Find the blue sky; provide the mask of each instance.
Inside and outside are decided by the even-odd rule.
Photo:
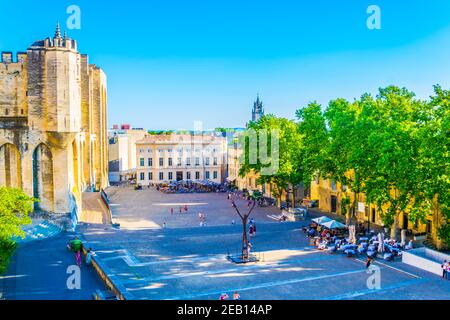
[[[428,97],[432,92],[432,86],[438,83],[450,89],[450,0],[377,0],[255,1],[251,0],[165,1],[130,1],[124,2],[75,0],[69,1],[40,1],[22,0],[20,6],[12,1],[5,1],[0,12],[0,51],[24,51],[33,41],[53,34],[57,19],[65,27],[67,5],[76,4],[81,8],[81,30],[69,30],[69,36],[78,40],[80,52],[89,54],[90,62],[102,66],[108,77],[109,103],[109,123],[130,123],[134,126],[155,129],[191,129],[195,120],[203,121],[205,128],[243,126],[250,118],[252,105],[258,91],[268,112],[290,118],[294,117],[295,110],[313,100],[323,104],[337,97],[352,99],[366,92],[375,93],[379,87],[393,84],[407,87],[421,97]],[[381,8],[382,30],[369,30],[366,26],[367,6],[375,4]]]

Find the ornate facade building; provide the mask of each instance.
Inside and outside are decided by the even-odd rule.
[[[62,35],[58,24],[54,37],[35,42],[24,52],[19,52],[15,60],[11,52],[2,52],[0,66],[0,185],[21,188],[28,194],[38,199],[36,210],[50,213],[67,214],[81,211],[81,195],[83,191],[103,188],[108,185],[107,97],[106,74],[97,66],[89,64],[87,55],[78,53],[77,41]]]

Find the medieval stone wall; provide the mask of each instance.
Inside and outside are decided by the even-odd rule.
[[[53,213],[69,213],[75,204],[81,211],[81,193],[89,188],[101,189],[107,186],[107,154],[106,93],[106,77],[102,70],[88,64],[88,56],[78,54],[76,41],[66,37],[62,38],[58,27],[54,38],[36,42],[30,46],[26,53],[19,53],[14,61],[12,53],[4,51],[0,65],[0,185],[22,188],[26,193],[39,199],[37,209]]]

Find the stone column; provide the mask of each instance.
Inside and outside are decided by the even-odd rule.
[[[69,162],[68,151],[68,147],[63,149],[53,149],[53,158],[54,168],[53,172],[54,196],[55,201],[54,206],[54,213],[67,213],[71,211],[70,202],[70,197],[71,191],[69,188],[69,180],[68,173],[70,172],[68,162]]]

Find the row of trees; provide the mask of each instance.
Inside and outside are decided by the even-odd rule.
[[[21,226],[32,223],[29,215],[33,210],[33,204],[36,200],[25,194],[22,190],[6,187],[0,187],[0,274],[4,273],[7,268],[9,259],[15,248],[14,237],[24,237],[24,232]]]
[[[296,120],[290,120],[269,115],[256,122],[251,122],[247,128],[257,132],[279,130],[279,170],[273,175],[261,176],[259,183],[271,183],[281,193],[290,185],[296,185],[302,181],[307,186],[317,175],[326,179],[332,179],[350,188],[354,194],[355,201],[351,205],[356,209],[358,194],[365,193],[367,202],[376,204],[385,226],[390,226],[393,233],[398,230],[399,215],[407,212],[409,220],[425,222],[427,216],[433,211],[438,218],[440,238],[450,245],[450,92],[435,85],[433,96],[426,100],[417,99],[415,94],[407,89],[391,86],[380,90],[376,96],[365,94],[351,102],[344,99],[331,100],[326,108],[314,102],[296,111]],[[240,172],[242,176],[253,170],[258,173],[265,165],[261,163],[251,164],[248,160],[248,152],[249,140],[241,141],[247,146]]]

